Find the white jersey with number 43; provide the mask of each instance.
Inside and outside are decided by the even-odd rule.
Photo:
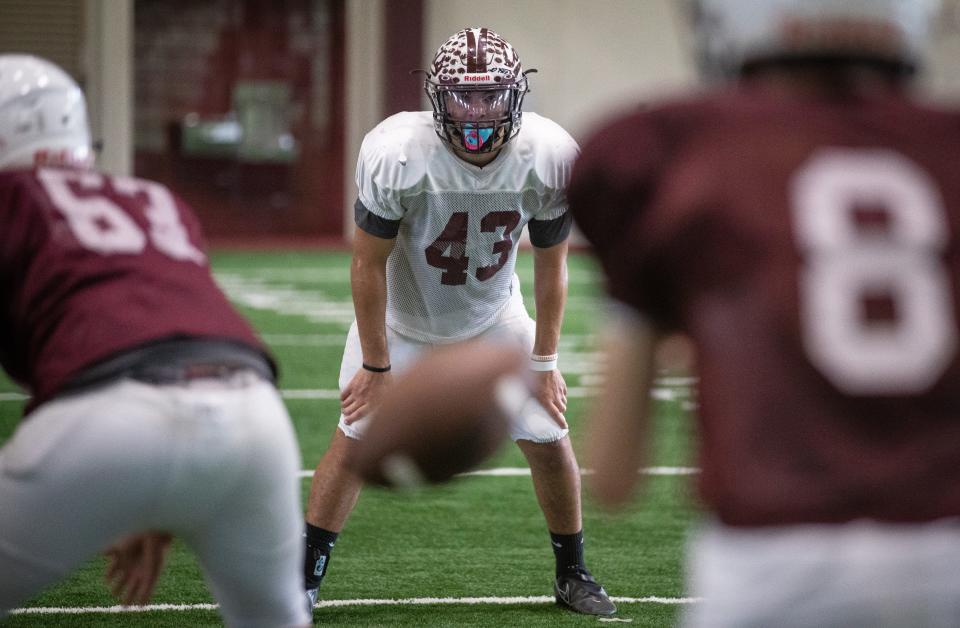
[[[522,130],[487,167],[479,168],[462,160],[435,134],[431,112],[405,112],[389,117],[368,133],[362,144],[357,169],[358,200],[357,221],[361,228],[389,238],[396,229],[396,243],[387,265],[388,300],[387,324],[400,334],[425,342],[447,343],[475,336],[494,323],[512,299],[521,299],[515,274],[516,246],[522,230],[529,221],[555,221],[567,212],[566,186],[579,149],[568,133],[553,121],[533,113],[524,113]]]

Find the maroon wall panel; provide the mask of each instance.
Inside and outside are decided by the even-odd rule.
[[[421,102],[423,74],[411,74],[411,70],[427,68],[429,59],[423,58],[423,0],[388,0],[385,4],[385,40],[384,63],[385,73],[384,114],[389,115],[401,111],[416,111],[422,108]]]
[[[135,10],[135,168],[137,175],[166,182],[194,206],[211,238],[257,238],[261,237],[340,238],[343,229],[344,131],[344,0],[137,0]],[[222,151],[197,138],[197,129],[215,127],[228,135],[240,129],[243,140],[227,139]],[[246,151],[242,146],[280,146],[272,152]]]

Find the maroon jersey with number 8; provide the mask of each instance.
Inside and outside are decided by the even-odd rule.
[[[821,101],[784,100],[742,88],[666,105],[622,119],[596,134],[583,151],[568,193],[575,219],[601,259],[612,296],[642,312],[663,328],[684,331],[694,340],[698,354],[701,491],[705,502],[726,524],[745,525],[846,521],[863,517],[889,521],[920,521],[960,514],[960,308],[960,175],[960,116],[923,108],[904,99]]]
[[[154,182],[124,177],[112,177],[93,171],[66,169],[0,172],[0,328],[0,361],[7,372],[33,394],[31,408],[55,395],[60,388],[85,367],[116,354],[153,341],[186,336],[233,340],[262,348],[249,326],[233,309],[212,278],[202,246],[199,224],[189,208],[166,188]]]

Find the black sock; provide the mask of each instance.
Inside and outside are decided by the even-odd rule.
[[[574,534],[560,534],[550,533],[552,545],[556,560],[556,572],[558,576],[571,574],[581,571],[586,571],[583,554],[583,535],[582,530]]]
[[[306,523],[306,549],[304,567],[304,572],[306,589],[314,589],[319,587],[329,565],[330,555],[335,544],[338,534]]]

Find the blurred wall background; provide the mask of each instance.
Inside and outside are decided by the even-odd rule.
[[[363,135],[386,115],[402,109],[427,108],[420,76],[411,76],[408,70],[426,67],[438,46],[452,33],[466,26],[489,26],[517,47],[525,68],[538,68],[525,107],[557,120],[579,139],[612,112],[697,86],[691,37],[685,14],[688,0],[28,0],[0,0],[0,52],[34,52],[55,61],[76,77],[87,92],[95,137],[103,143],[99,164],[110,172],[154,177],[171,184],[195,204],[214,239],[237,237],[259,242],[271,235],[308,242],[334,242],[351,233],[356,154]],[[960,0],[944,0],[944,11],[936,27],[929,70],[922,87],[931,98],[945,102],[960,102]]]

